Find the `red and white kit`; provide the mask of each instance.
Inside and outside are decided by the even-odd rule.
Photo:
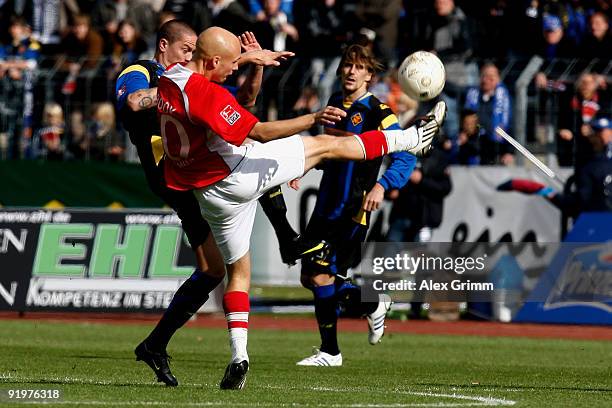
[[[267,190],[303,175],[305,162],[304,147],[300,135],[265,143],[245,141],[249,133],[258,120],[240,105],[227,90],[177,63],[168,69],[160,79],[158,89],[158,111],[164,148],[167,157],[164,170],[166,181],[170,188],[181,190],[194,190],[204,217],[209,223],[217,244],[226,263],[234,263],[247,253],[257,205],[257,199]]]

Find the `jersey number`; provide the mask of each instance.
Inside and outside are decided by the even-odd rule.
[[[186,131],[182,124],[177,120],[171,116],[164,113],[161,117],[161,131],[164,149],[168,157],[173,160],[179,160],[188,158],[190,148],[190,144],[188,136]],[[179,136],[180,144],[179,156],[178,157],[174,155],[170,151],[168,147],[167,130],[167,126],[174,126],[176,133]]]

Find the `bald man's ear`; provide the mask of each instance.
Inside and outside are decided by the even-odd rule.
[[[167,39],[163,38],[159,41],[159,46],[158,44],[159,50],[160,52],[164,52],[167,50],[168,44],[168,43]]]
[[[210,71],[215,69],[218,65],[219,61],[219,57],[215,57],[211,58],[206,58],[205,61],[205,65],[207,70]]]

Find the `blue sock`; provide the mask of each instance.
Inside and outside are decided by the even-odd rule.
[[[345,281],[337,290],[336,297],[343,307],[344,311],[347,316],[358,317],[373,313],[376,309],[379,303],[375,302],[361,302],[361,288],[351,282]]]
[[[210,292],[214,290],[223,279],[205,274],[196,268],[194,272],[181,286],[175,294],[168,308],[160,320],[147,339],[147,343],[153,350],[165,350],[171,338],[178,329],[183,326],[200,307],[208,300]]]
[[[315,313],[321,338],[321,351],[332,355],[336,355],[340,353],[337,341],[337,309],[336,288],[334,283],[329,285],[313,287],[315,309]]]

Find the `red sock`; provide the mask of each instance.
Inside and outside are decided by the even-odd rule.
[[[388,151],[388,147],[386,137],[382,131],[368,131],[356,136],[361,143],[363,148],[365,152],[365,160],[370,160],[385,155]]]
[[[223,306],[228,326],[228,330],[239,328],[248,329],[248,320],[250,308],[249,298],[247,292],[233,291],[224,294],[223,301]]]

